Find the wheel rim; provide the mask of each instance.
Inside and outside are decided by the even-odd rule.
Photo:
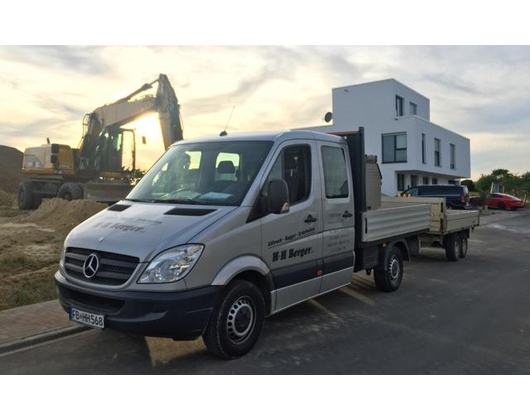
[[[252,300],[247,296],[238,298],[232,305],[228,313],[226,324],[226,329],[228,336],[233,343],[240,343],[246,340],[252,332],[255,324],[255,309]]]
[[[400,273],[400,269],[399,262],[395,256],[392,256],[389,262],[389,269],[388,271],[390,276],[390,280],[395,283],[399,278]]]
[[[19,193],[19,203],[24,203],[25,201],[25,194],[24,190],[20,190]]]
[[[455,239],[454,246],[455,255],[458,256],[460,251],[460,243],[457,239],[456,241]]]

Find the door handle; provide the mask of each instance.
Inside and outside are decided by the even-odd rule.
[[[353,216],[353,214],[346,210],[342,215],[343,218],[349,218]]]
[[[312,223],[317,221],[317,218],[311,215],[308,215],[304,221],[306,223]]]

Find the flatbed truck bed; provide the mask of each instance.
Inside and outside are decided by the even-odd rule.
[[[465,257],[467,253],[468,241],[471,231],[480,225],[480,212],[475,210],[455,210],[447,208],[445,198],[425,197],[383,197],[382,202],[382,208],[397,208],[395,207],[411,208],[420,205],[430,205],[430,223],[429,230],[420,235],[420,242],[421,246],[440,246],[445,248],[447,258],[452,261]]]

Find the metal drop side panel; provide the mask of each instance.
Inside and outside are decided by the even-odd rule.
[[[409,207],[420,204],[428,204],[430,207],[430,218],[431,222],[430,226],[429,233],[434,234],[444,234],[473,228],[480,225],[480,212],[473,210],[454,210],[446,208],[445,198],[425,197],[383,197],[382,204],[382,208],[405,207]]]
[[[362,242],[373,242],[400,236],[405,236],[423,231],[427,231],[430,227],[431,222],[430,205],[418,204],[420,205],[401,206],[390,208],[384,208],[363,213],[362,234]]]
[[[444,233],[449,233],[462,230],[473,228],[479,225],[480,220],[480,216],[478,211],[463,210],[446,210],[446,224]]]

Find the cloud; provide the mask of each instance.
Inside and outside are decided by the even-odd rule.
[[[112,73],[112,67],[102,60],[99,54],[103,47],[81,46],[77,47],[71,46],[7,46],[2,48],[2,53],[1,57],[5,60],[19,62],[32,65],[58,68],[65,70],[89,74],[100,74],[104,73],[108,74]]]
[[[530,47],[395,47],[373,46],[358,47],[340,46],[248,46],[62,47],[0,47],[0,93],[5,100],[0,103],[0,143],[14,145],[20,148],[41,143],[47,136],[76,146],[81,133],[81,119],[85,113],[125,95],[162,72],[169,75],[181,104],[186,137],[192,137],[218,133],[224,128],[232,107],[236,106],[229,130],[238,131],[272,130],[321,125],[323,115],[331,109],[331,88],[386,78],[396,78],[431,99],[431,120],[471,139],[473,173],[487,172],[489,168],[501,166],[517,171],[528,170],[530,119]],[[150,137],[150,143],[156,144],[162,140]]]

